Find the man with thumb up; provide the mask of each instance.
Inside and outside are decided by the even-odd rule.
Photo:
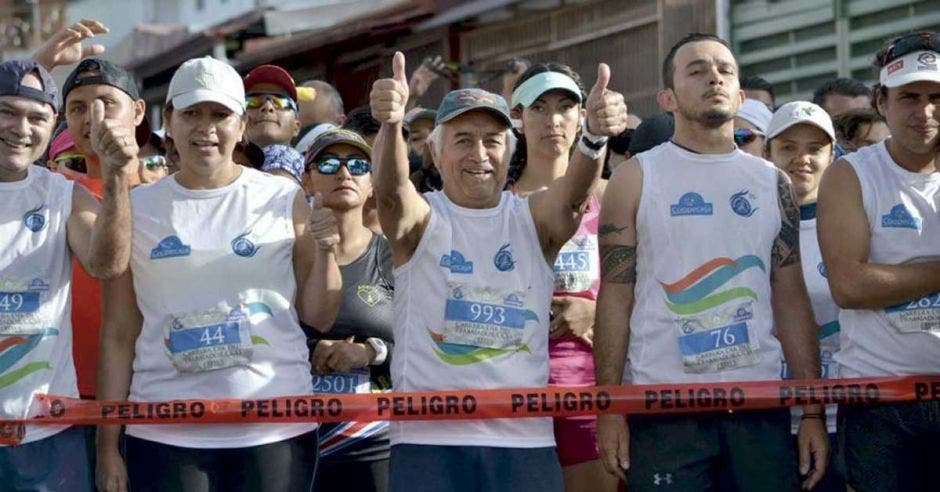
[[[552,266],[560,248],[575,232],[586,204],[600,176],[607,137],[621,132],[626,126],[626,108],[621,95],[607,89],[610,68],[601,63],[588,105],[587,130],[564,176],[542,191],[523,199],[503,190],[515,142],[506,101],[500,96],[476,88],[448,92],[438,109],[434,128],[428,138],[432,157],[443,178],[443,190],[420,195],[408,178],[407,144],[400,133],[409,94],[403,54],[395,53],[392,77],[375,82],[371,95],[372,114],[382,125],[374,145],[374,188],[381,226],[388,238],[396,271],[394,339],[403,341],[393,349],[392,381],[398,391],[543,387],[547,385],[549,310],[554,284]],[[390,491],[482,490],[495,491],[560,491],[564,487],[555,447],[551,417],[466,420],[390,422],[391,456]],[[425,410],[411,407],[400,410],[411,413]]]

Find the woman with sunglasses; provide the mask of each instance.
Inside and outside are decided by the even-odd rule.
[[[770,161],[790,178],[792,190],[800,208],[799,241],[803,276],[810,299],[815,320],[819,328],[820,364],[823,378],[840,378],[839,368],[833,358],[839,350],[839,308],[833,300],[827,279],[827,271],[822,260],[816,232],[816,204],[821,176],[835,159],[835,133],[831,119],[823,108],[810,102],[796,101],[782,105],[774,114],[767,128],[767,144],[763,158]],[[813,490],[818,492],[845,491],[845,486],[836,468],[830,464],[825,475]],[[833,456],[837,454],[836,429],[836,406],[830,404],[826,409],[826,424]],[[795,447],[800,420],[804,417],[802,408],[793,406],[791,428]],[[793,379],[792,374],[785,361],[781,360],[781,379]]]
[[[162,137],[152,132],[147,143],[141,147],[139,160],[140,164],[139,171],[140,179],[143,184],[148,184],[156,182],[172,173],[169,167],[169,163],[165,157],[166,153]]]
[[[297,316],[306,319],[303,301],[310,282],[309,273],[314,254],[307,226],[309,207],[298,187],[283,179],[235,164],[231,156],[245,129],[245,99],[241,78],[230,65],[207,57],[185,61],[171,79],[164,114],[167,134],[179,156],[180,171],[158,182],[132,191],[133,244],[129,271],[104,287],[105,300],[99,364],[98,399],[154,402],[174,399],[265,398],[311,393],[309,354]],[[317,425],[313,423],[284,424],[148,425],[127,426],[123,457],[118,448],[118,426],[99,427],[97,483],[100,490],[147,490],[174,490],[194,492],[217,490],[310,491],[317,462]]]
[[[765,144],[767,128],[773,114],[765,104],[755,99],[745,99],[741,105],[734,119],[734,134],[735,144],[743,151],[757,157],[762,157]]]
[[[310,307],[314,330],[309,330],[314,393],[365,393],[390,389],[389,359],[393,338],[392,331],[393,317],[392,294],[394,286],[391,255],[386,238],[374,233],[363,225],[362,209],[371,191],[371,149],[359,135],[348,130],[336,129],[324,132],[312,144],[307,154],[303,186],[307,193],[315,197],[313,223],[336,227],[335,237],[317,242],[317,247],[326,255],[317,257],[313,275],[321,275],[305,299],[320,301]],[[345,491],[381,492],[387,489],[389,452],[388,422],[345,422],[340,424],[326,424],[321,427],[320,461],[315,490],[320,491]]]
[[[565,175],[570,156],[583,131],[582,120],[587,112],[583,107],[586,98],[579,76],[569,66],[553,63],[540,63],[529,67],[516,81],[511,104],[514,119],[521,119],[521,133],[510,166],[508,187],[522,197],[549,186],[555,180]],[[607,181],[600,180],[597,195],[590,199],[578,230],[569,242],[562,247],[554,264],[555,290],[552,302],[549,345],[550,367],[549,384],[556,386],[590,386],[595,384],[593,354],[593,323],[600,280],[597,234],[601,197]],[[556,444],[567,491],[612,491],[617,489],[617,478],[605,472],[598,456],[596,441],[596,416],[554,418]]]

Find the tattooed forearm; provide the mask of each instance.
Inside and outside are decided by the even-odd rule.
[[[605,245],[601,244],[599,248],[601,257],[601,278],[603,282],[618,283],[636,283],[636,246],[620,245],[616,244],[610,245]]]
[[[619,228],[616,224],[610,223],[604,223],[599,225],[598,232],[598,236],[606,236],[614,234],[619,234],[627,230],[629,226],[625,225]]]
[[[781,218],[781,228],[772,250],[772,263],[775,268],[785,267],[800,262],[799,239],[799,210],[793,197],[788,178],[782,173],[778,171],[778,196]]]

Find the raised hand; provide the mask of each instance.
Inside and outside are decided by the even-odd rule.
[[[108,28],[98,21],[90,19],[82,19],[58,32],[40,46],[32,58],[49,70],[57,66],[75,64],[87,57],[98,55],[105,51],[105,47],[100,44],[83,45],[83,41],[94,37],[99,34],[105,34],[109,32]]]
[[[393,77],[378,80],[374,83],[370,96],[370,104],[374,118],[383,124],[396,124],[403,121],[407,103],[409,98],[409,89],[408,82],[405,72],[405,58],[401,52],[396,52],[393,59]]]
[[[132,165],[135,171],[139,165],[138,160],[139,149],[136,141],[134,128],[115,120],[106,119],[104,104],[101,100],[96,99],[92,104],[91,111],[91,129],[90,133],[92,148],[101,160],[104,169],[111,172],[131,169],[126,167]]]
[[[326,251],[334,251],[340,240],[337,222],[332,210],[323,206],[323,197],[318,191],[313,198],[313,203],[309,217],[309,229],[311,236],[316,242],[319,250]]]
[[[589,94],[586,102],[587,116],[587,129],[590,134],[600,136],[615,136],[626,130],[627,120],[627,108],[622,94],[611,90],[607,88],[610,78],[610,67],[603,62],[598,65],[597,79]]]
[[[440,55],[427,58],[413,73],[409,82],[409,91],[411,96],[418,98],[426,92],[432,83],[440,77],[438,73],[444,69],[444,63]]]

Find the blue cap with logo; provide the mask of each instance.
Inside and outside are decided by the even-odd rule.
[[[508,128],[512,126],[507,104],[502,96],[476,88],[454,90],[445,95],[438,109],[435,124],[439,125],[447,122],[458,116],[473,110],[481,110],[489,112],[505,123]]]
[[[0,64],[0,96],[16,96],[31,99],[55,107],[55,100],[57,91],[55,81],[46,69],[38,63],[32,60],[8,60]],[[25,76],[35,72],[39,78],[43,89],[41,90],[22,85],[22,81]]]

